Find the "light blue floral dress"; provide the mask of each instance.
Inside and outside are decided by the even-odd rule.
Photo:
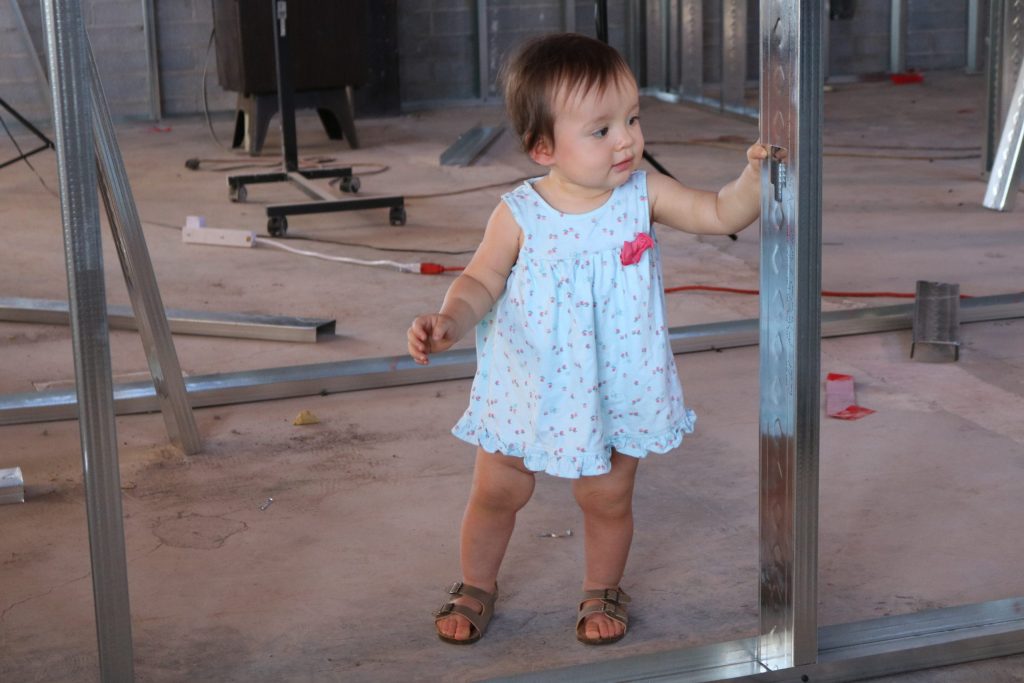
[[[467,410],[451,431],[454,435],[488,451],[523,457],[526,468],[568,478],[608,473],[612,448],[628,456],[643,457],[649,452],[665,453],[679,445],[684,434],[692,432],[696,415],[686,408],[668,338],[660,263],[649,217],[645,172],[637,171],[599,208],[584,214],[563,214],[549,206],[528,181],[502,197],[524,233],[524,243],[502,295],[476,328],[477,369]]]

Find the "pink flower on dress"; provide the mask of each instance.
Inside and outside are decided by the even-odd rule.
[[[625,266],[639,263],[643,253],[654,245],[652,238],[646,233],[638,233],[636,237],[633,241],[624,242],[620,257],[621,263]]]

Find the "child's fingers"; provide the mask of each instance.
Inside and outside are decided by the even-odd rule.
[[[438,320],[433,326],[431,337],[432,341],[442,341],[447,337],[450,326],[448,322],[444,320]]]

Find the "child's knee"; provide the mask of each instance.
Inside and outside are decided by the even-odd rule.
[[[632,494],[633,490],[632,481],[609,482],[605,485],[599,486],[577,486],[574,493],[578,505],[585,515],[610,519],[618,519],[626,517],[632,513]]]

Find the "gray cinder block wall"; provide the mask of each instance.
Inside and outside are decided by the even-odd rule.
[[[570,28],[594,36],[594,3],[587,0],[488,0],[486,4],[486,53],[482,61],[479,54],[477,0],[397,0],[401,101],[406,109],[463,101],[495,98],[494,78],[505,54],[527,36]],[[156,13],[160,95],[159,110],[165,117],[203,112],[204,70],[210,110],[231,111],[236,95],[219,89],[215,55],[207,51],[213,22],[211,0],[152,0]],[[86,22],[112,113],[117,120],[149,120],[152,115],[143,0],[81,0]],[[46,125],[50,116],[32,59],[45,60],[39,0],[16,0],[27,25],[31,47],[16,23],[9,0],[0,1],[0,96],[35,124]],[[922,70],[965,68],[967,0],[908,0],[907,68]],[[890,0],[853,0],[853,16],[829,22],[829,74],[838,75],[886,72],[889,64]],[[637,66],[639,45],[627,28],[629,15],[641,13],[645,0],[609,0],[609,40]],[[718,80],[722,0],[704,0],[704,69],[707,82]],[[748,0],[748,74],[757,77],[757,0]]]

